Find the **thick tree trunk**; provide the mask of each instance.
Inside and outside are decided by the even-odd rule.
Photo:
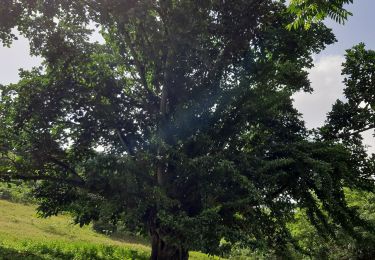
[[[177,245],[172,245],[167,243],[161,239],[157,232],[153,232],[152,237],[152,247],[151,260],[187,260],[188,258],[188,250],[182,247],[176,246]]]

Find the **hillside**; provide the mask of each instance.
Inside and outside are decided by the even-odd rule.
[[[57,216],[46,219],[38,218],[34,206],[20,204],[9,202],[4,200],[0,200],[0,259],[24,259],[28,260],[51,259],[149,259],[150,248],[144,245],[123,241],[117,241],[100,234],[96,233],[88,226],[81,228],[77,225],[73,225],[70,216]],[[190,259],[211,259],[200,253],[192,252]]]

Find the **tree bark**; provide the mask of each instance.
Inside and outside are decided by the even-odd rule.
[[[188,260],[188,250],[182,247],[183,246],[178,246],[171,244],[169,244],[162,240],[162,239],[156,231],[152,233],[152,245],[151,260]]]

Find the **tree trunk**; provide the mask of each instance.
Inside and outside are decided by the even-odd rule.
[[[188,258],[188,250],[180,246],[173,245],[167,243],[161,239],[157,232],[153,232],[152,237],[152,247],[151,260],[187,260]]]

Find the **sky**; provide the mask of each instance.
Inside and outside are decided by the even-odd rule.
[[[336,23],[328,18],[325,22],[328,27],[332,28],[333,32],[336,36],[337,42],[329,46],[324,51],[314,56],[314,68],[311,68],[309,77],[314,91],[312,94],[304,93],[299,93],[293,96],[295,100],[294,104],[302,114],[308,128],[315,128],[321,126],[324,122],[326,115],[331,109],[337,99],[344,100],[343,92],[344,86],[342,82],[344,78],[341,74],[341,65],[345,60],[345,51],[362,42],[366,44],[366,48],[375,50],[375,17],[374,13],[375,7],[375,0],[354,0],[354,4],[347,6],[347,9],[353,13],[353,14],[344,25]],[[368,149],[369,153],[375,153],[375,139],[372,132],[368,131],[363,134],[365,144],[369,146]]]
[[[334,44],[327,47],[324,51],[319,54],[314,55],[314,62],[315,66],[309,71],[311,84],[314,90],[313,94],[303,93],[298,93],[294,95],[294,103],[297,108],[302,114],[308,128],[315,128],[321,126],[324,122],[326,115],[330,110],[336,99],[343,99],[343,77],[341,74],[341,65],[344,61],[345,50],[361,42],[365,43],[368,49],[375,49],[375,17],[374,13],[375,7],[375,0],[355,0],[353,4],[346,8],[354,14],[343,26],[328,19],[324,22],[332,29],[338,41]],[[19,40],[14,42],[11,48],[6,48],[0,45],[0,84],[6,84],[18,82],[18,68],[29,69],[40,64],[41,60],[37,57],[30,57],[28,43],[25,39],[20,38]],[[375,153],[375,139],[370,132],[364,133],[364,143],[369,146],[369,153]]]

